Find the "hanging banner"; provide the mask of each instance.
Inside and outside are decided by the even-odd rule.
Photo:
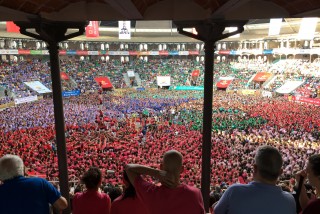
[[[119,39],[131,39],[131,22],[129,21],[118,21],[119,35]]]
[[[41,94],[44,93],[48,93],[52,91],[49,89],[40,82],[38,81],[32,81],[30,82],[24,82],[25,84],[35,91]]]
[[[82,93],[81,92],[80,90],[74,90],[70,91],[63,91],[62,94],[63,97],[78,96]]]
[[[200,74],[200,70],[193,70],[192,74],[191,75],[191,76],[196,77],[198,77]]]
[[[112,88],[113,86],[109,78],[107,77],[96,77],[95,80],[102,88]]]
[[[320,99],[314,98],[301,97],[297,96],[290,96],[287,98],[291,101],[292,99],[292,101],[301,102],[312,104],[319,106],[320,106]]]
[[[272,75],[271,73],[264,72],[260,72],[256,74],[253,80],[257,82],[264,82],[269,79]]]
[[[199,55],[199,51],[189,51],[189,55]]]
[[[157,85],[161,87],[164,86],[170,86],[171,84],[171,77],[169,76],[157,76]]]
[[[69,76],[64,72],[60,72],[60,75],[61,79],[65,80],[69,80]]]
[[[20,33],[20,29],[16,24],[15,25],[13,21],[8,21],[7,20],[6,25],[7,32],[18,33]]]
[[[167,55],[169,55],[169,52],[167,51],[159,51],[159,55],[169,56]]]
[[[217,88],[226,88],[231,84],[232,80],[221,80],[216,84]]]
[[[16,105],[29,102],[37,101],[38,99],[38,97],[36,96],[27,96],[29,97],[18,98],[14,99],[14,101]]]
[[[90,21],[88,26],[86,28],[86,37],[99,37],[99,22],[97,21]]]
[[[286,94],[287,94],[295,90],[305,82],[302,81],[287,81],[286,83],[279,88],[277,89],[276,90],[277,93]]]
[[[135,75],[134,71],[132,70],[128,70],[127,73],[129,77],[134,77]]]
[[[31,54],[30,53],[30,50],[26,50],[20,49],[18,50],[18,54],[27,55]]]

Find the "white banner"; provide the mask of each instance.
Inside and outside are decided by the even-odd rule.
[[[299,87],[299,86],[303,84],[303,81],[289,81],[287,82],[275,91],[278,93],[285,94],[287,94],[293,91]]]
[[[157,76],[157,85],[160,86],[170,86],[171,84],[171,77],[169,76]]]
[[[31,102],[38,100],[37,96],[27,96],[29,97],[18,98],[14,99],[14,101],[16,105],[24,103]]]
[[[49,89],[40,82],[38,81],[32,81],[30,82],[24,82],[25,84],[35,91],[41,94],[44,93],[48,93],[52,91]]]
[[[132,70],[128,70],[127,73],[129,77],[134,77],[135,75],[134,71]]]
[[[99,55],[99,51],[88,51],[88,55]]]
[[[265,97],[271,98],[272,96],[272,92],[268,91],[264,91],[266,90],[262,91],[262,96]]]
[[[235,78],[233,77],[220,77],[219,80],[233,80]]]
[[[179,55],[189,55],[189,51],[179,51]]]
[[[16,55],[18,54],[18,49],[2,49],[1,51],[0,49],[0,54],[7,55],[11,55],[9,54]]]
[[[131,22],[129,21],[118,21],[119,33],[119,39],[131,39]]]

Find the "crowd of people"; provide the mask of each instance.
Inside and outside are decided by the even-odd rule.
[[[168,91],[160,92],[156,91],[138,92],[131,91],[109,92],[103,95],[93,94],[65,99],[64,109],[65,113],[67,144],[71,177],[78,177],[89,165],[100,165],[105,171],[112,170],[115,174],[105,174],[106,181],[115,185],[121,183],[121,177],[124,161],[149,163],[155,166],[159,164],[157,157],[162,153],[171,148],[181,151],[187,160],[186,171],[182,175],[184,181],[196,186],[200,185],[202,106],[203,99],[200,92],[180,92]],[[251,175],[250,170],[251,155],[258,143],[265,143],[275,146],[285,154],[285,176],[289,181],[291,175],[299,168],[303,166],[306,156],[319,151],[320,128],[320,111],[319,107],[290,102],[282,98],[261,98],[240,96],[236,94],[217,93],[214,97],[213,108],[212,140],[213,146],[212,155],[213,159],[212,186],[223,183],[227,185],[238,182],[239,174],[246,174],[245,179],[250,179]],[[55,180],[58,175],[58,171],[56,159],[56,149],[52,100],[45,99],[34,103],[21,104],[17,107],[4,110],[1,114],[1,138],[0,155],[10,152],[19,154],[23,159],[28,160],[26,166],[38,173],[45,174],[49,180]],[[99,105],[101,99],[104,101]]]
[[[103,61],[97,60],[63,59],[60,61],[61,71],[67,75],[68,79],[62,79],[63,90],[68,91],[78,89],[83,92],[96,90],[100,87],[95,81],[95,77],[102,76],[108,76],[113,84],[114,88],[126,88],[131,86],[125,84],[123,74],[130,70],[132,70],[140,76],[142,87],[151,88],[157,87],[156,76],[171,76],[171,86],[188,85],[203,85],[204,76],[203,69],[203,63],[188,59],[151,59],[147,62],[139,59],[124,63],[117,60]],[[296,93],[307,97],[318,97],[320,77],[315,74],[320,65],[317,59],[311,63],[305,60],[293,59],[283,59],[270,64],[259,60],[251,60],[215,62],[214,71],[215,82],[217,82],[221,76],[234,78],[228,89],[235,90],[243,88],[257,88],[255,82],[250,80],[252,76],[261,71],[273,73],[275,76],[274,80],[264,88],[272,92],[289,80],[299,80],[304,81],[304,85],[297,90]],[[0,62],[0,82],[5,83],[8,89],[16,97],[24,97],[37,94],[37,92],[29,88],[24,82],[33,81],[39,81],[44,84],[47,88],[51,89],[50,67],[48,61],[44,59],[32,59],[34,60],[11,63]],[[199,70],[201,74],[196,78],[191,78],[192,70]]]
[[[103,92],[98,90],[98,84],[94,85],[94,76],[104,70],[110,69],[118,84],[122,85],[122,71],[134,67],[142,79],[150,81],[149,87],[153,87],[155,75],[169,75],[174,69],[176,84],[181,84],[198,64],[189,61],[169,60],[165,62],[145,62],[139,61],[134,65],[126,65],[107,63],[79,62],[75,68],[69,61],[62,61],[62,70],[87,91],[79,96],[64,98],[65,131],[69,177],[72,182],[71,186],[74,190],[80,187],[80,180],[86,184],[82,177],[90,167],[95,166],[101,170],[101,179],[98,183],[100,187],[110,193],[108,187],[123,187],[124,171],[129,172],[127,180],[136,188],[136,176],[132,173],[149,175],[144,180],[156,186],[162,183],[173,185],[171,180],[163,180],[162,172],[143,168],[142,172],[134,165],[125,166],[131,163],[137,163],[154,169],[161,168],[164,160],[158,159],[169,150],[180,151],[181,159],[184,169],[177,175],[183,183],[196,189],[201,187],[203,91],[179,91],[148,88],[144,91],[137,91],[133,89],[121,89]],[[281,188],[291,193],[295,191],[296,181],[295,175],[305,168],[308,158],[320,153],[320,110],[318,106],[290,101],[283,97],[274,97],[246,96],[231,92],[215,91],[213,99],[211,167],[211,196],[219,199],[229,186],[236,183],[245,184],[257,178],[255,167],[257,148],[267,145],[281,152],[283,172],[277,176]],[[0,116],[0,157],[9,154],[15,154],[22,158],[27,169],[27,174],[42,176],[56,184],[58,178],[57,143],[55,138],[53,102],[51,98],[45,98],[34,102],[21,104],[2,110]],[[50,75],[44,73],[33,73],[33,69],[47,69],[40,60],[20,65],[24,69],[22,73],[11,75],[9,69],[3,69],[2,76],[14,91],[24,90],[18,81],[30,81],[35,79],[33,75],[39,74],[44,83],[49,83]],[[215,73],[226,76],[235,75],[239,86],[243,87],[254,71],[242,70],[237,69],[230,64],[217,64]],[[306,76],[313,88],[318,86],[318,79]],[[52,203],[60,197],[56,192]],[[216,207],[218,213],[225,205]],[[141,186],[147,184],[139,180]],[[100,174],[94,170],[93,174]]]

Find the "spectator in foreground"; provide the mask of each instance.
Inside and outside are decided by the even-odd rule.
[[[308,178],[309,182],[312,186],[316,188],[317,198],[309,199],[307,195],[307,192],[304,184],[302,186],[299,199],[301,206],[303,209],[302,214],[311,214],[320,213],[320,154],[310,156],[308,161],[307,168],[298,174],[297,179],[298,183],[299,183],[301,176],[305,183],[306,178]]]
[[[124,172],[123,176],[124,190],[123,194],[114,200],[111,207],[111,214],[125,214],[129,213],[134,214],[148,214],[147,210],[146,209],[139,198],[137,197],[136,192],[134,187],[130,182],[128,177],[125,171]]]
[[[44,179],[35,177],[30,177],[28,178],[24,176],[24,165],[22,160],[19,156],[13,155],[4,155],[0,160],[0,179],[3,183],[0,187],[0,213],[3,214],[45,214],[50,212],[49,204],[53,205],[56,209],[60,211],[66,209],[68,205],[66,199],[61,196],[60,192],[50,183]]]
[[[86,191],[82,193],[78,193],[74,195],[73,202],[73,214],[86,214],[90,213],[99,214],[110,214],[111,202],[110,197],[104,193],[100,193],[99,187],[101,186],[102,178],[102,174],[99,169],[95,167],[91,167],[88,171],[85,172],[81,180],[86,186]]]
[[[126,166],[126,170],[129,180],[134,186],[138,196],[146,207],[149,213],[156,214],[176,214],[181,213],[204,214],[205,212],[201,193],[199,189],[180,183],[180,175],[183,170],[183,165],[182,167],[183,159],[181,153],[175,150],[170,150],[164,154],[162,162],[160,166],[160,170],[154,169],[146,166],[135,164],[129,164]],[[148,175],[158,179],[161,183],[160,187],[143,179],[140,175]]]
[[[269,146],[263,146],[258,148],[255,157],[255,162],[253,168],[253,179],[254,181],[248,184],[237,184],[228,188],[214,208],[214,214],[236,214],[240,213],[251,214],[271,214],[269,213],[278,214],[296,214],[296,207],[294,198],[290,193],[282,191],[281,187],[276,186],[277,181],[282,172],[282,167],[283,161],[280,153],[276,148]]]

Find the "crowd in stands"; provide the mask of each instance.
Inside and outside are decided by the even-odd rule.
[[[140,76],[142,87],[151,88],[157,87],[156,76],[171,76],[171,86],[184,85],[203,85],[204,75],[204,64],[190,59],[151,59],[147,62],[143,60],[135,60],[123,63],[118,60],[103,61],[99,60],[81,60],[72,58],[60,60],[61,72],[65,72],[70,79],[62,80],[62,86],[64,91],[79,89],[83,92],[94,91],[98,89],[100,85],[95,82],[95,77],[102,76],[108,76],[113,84],[114,88],[125,88],[130,86],[125,83],[123,74],[125,74],[128,70],[132,70]],[[312,63],[304,60],[294,59],[283,59],[271,64],[256,60],[251,59],[247,60],[224,62],[216,62],[214,66],[214,82],[217,83],[220,77],[233,77],[234,79],[228,89],[233,90],[248,88],[258,89],[262,86],[250,80],[255,74],[262,71],[274,73],[275,79],[263,89],[273,92],[287,81],[292,80],[300,80],[305,83],[295,91],[297,95],[309,97],[318,97],[320,78],[317,71],[320,69],[320,62],[316,60]],[[51,89],[50,69],[46,60],[34,59],[29,61],[10,63],[1,62],[0,67],[0,82],[5,83],[8,89],[14,96],[19,98],[38,94],[23,82],[38,80],[48,88]],[[200,76],[194,79],[191,76],[193,70],[200,70]]]

